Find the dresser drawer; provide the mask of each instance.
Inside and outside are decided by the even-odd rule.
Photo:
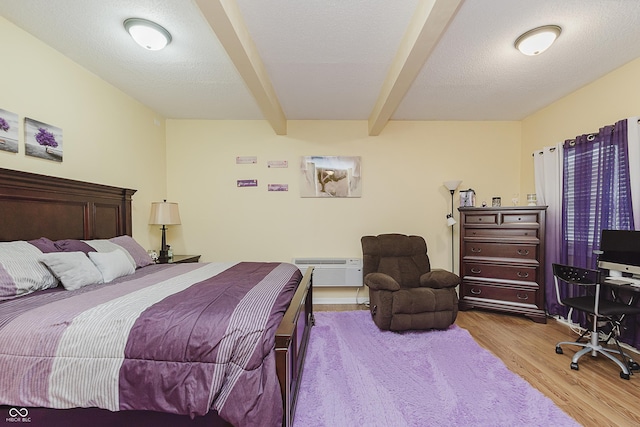
[[[537,282],[537,266],[499,265],[471,262],[465,262],[463,274],[465,278],[472,277],[490,278],[530,282]]]
[[[538,256],[538,246],[534,244],[515,244],[480,242],[473,242],[467,241],[465,244],[464,257],[506,258],[528,260],[536,260]]]
[[[525,238],[538,239],[538,228],[523,229],[513,228],[515,229],[487,228],[478,228],[476,229],[470,229],[466,230],[466,237],[476,237],[480,238],[485,237],[498,238],[502,238],[506,239],[511,238]]]
[[[498,213],[485,213],[481,214],[479,213],[477,214],[467,214],[465,217],[465,224],[486,224],[490,225],[493,224],[498,225]]]
[[[502,213],[502,223],[506,225],[523,224],[538,224],[539,218],[538,220],[538,215],[534,213],[530,213],[520,214],[516,212],[511,213]]]
[[[536,297],[538,289],[533,288],[529,289],[521,288],[516,288],[505,286],[496,286],[492,284],[464,283],[462,287],[462,298],[495,300],[507,302],[532,305],[536,306]]]

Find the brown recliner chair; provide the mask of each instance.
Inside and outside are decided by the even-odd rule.
[[[376,236],[364,236],[361,240],[363,255],[363,271],[364,283],[369,287],[370,309],[374,322],[380,329],[397,331],[410,330],[445,329],[455,322],[458,311],[458,298],[455,287],[461,282],[459,276],[444,270],[431,270],[426,243],[422,237],[397,234],[384,234]]]

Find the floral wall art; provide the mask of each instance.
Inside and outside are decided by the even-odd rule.
[[[323,197],[327,198],[344,197],[361,197],[362,193],[361,170],[361,158],[358,156],[303,156],[301,159],[301,197]]]
[[[25,118],[25,151],[26,155],[32,156],[55,161],[62,162],[63,158],[63,138],[62,129],[45,123],[40,122],[30,118]]]
[[[18,141],[19,137],[18,130],[18,115],[14,113],[1,109],[0,110],[0,150],[16,153],[18,152]]]

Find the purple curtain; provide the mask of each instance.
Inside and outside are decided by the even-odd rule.
[[[627,119],[610,126],[603,127],[597,134],[586,134],[564,142],[562,220],[562,246],[560,256],[560,263],[588,268],[597,268],[597,256],[592,252],[599,249],[602,229],[634,230],[630,181],[627,136]],[[566,287],[560,291],[562,297],[578,296],[575,287]],[[566,307],[556,307],[557,314],[567,316]],[[577,318],[574,313],[574,320],[584,324],[584,319]]]

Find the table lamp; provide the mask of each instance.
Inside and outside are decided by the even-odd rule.
[[[152,202],[151,211],[149,222],[150,225],[162,225],[162,239],[161,248],[158,260],[161,263],[167,263],[169,259],[166,241],[166,225],[179,225],[181,222],[177,203],[166,202],[166,198],[163,202]]]

